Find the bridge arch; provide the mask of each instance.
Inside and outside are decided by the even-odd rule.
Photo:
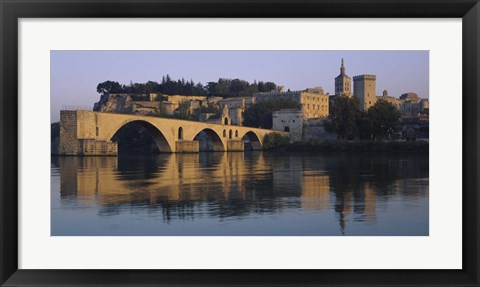
[[[218,133],[213,130],[209,128],[205,128],[198,132],[193,138],[193,140],[195,140],[199,141],[199,150],[202,151],[226,151],[226,149],[221,137]]]
[[[255,132],[251,131],[247,131],[242,137],[242,139],[244,143],[244,150],[262,150],[262,138],[258,136]]]
[[[165,136],[159,129],[147,121],[141,120],[132,120],[123,123],[116,129],[110,137],[110,141],[116,142],[118,143],[119,153],[128,148],[132,148],[132,143],[136,143],[140,145],[150,145],[150,151],[156,153],[158,152],[163,153],[172,153],[172,148]]]

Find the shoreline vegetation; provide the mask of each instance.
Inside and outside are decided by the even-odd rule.
[[[421,153],[429,154],[429,142],[421,140],[413,141],[392,141],[358,140],[353,140],[349,141],[345,140],[325,141],[302,141],[290,143],[288,137],[275,134],[265,138],[263,146],[264,151],[276,151],[299,152],[310,152],[314,151],[323,152],[398,152]]]

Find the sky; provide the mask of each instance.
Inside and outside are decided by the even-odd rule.
[[[423,98],[429,98],[429,51],[188,51],[51,51],[51,122],[59,121],[61,108],[68,106],[78,106],[92,108],[94,103],[98,101],[100,96],[96,91],[97,84],[109,80],[124,84],[152,81],[161,82],[162,76],[168,74],[174,79],[192,80],[203,84],[223,78],[237,78],[248,81],[270,81],[291,90],[303,90],[311,87],[322,86],[325,93],[334,94],[334,78],[339,75],[341,59],[344,58],[346,73],[351,77],[363,74],[373,74],[377,76],[376,87],[376,95],[382,95],[383,90],[387,89],[390,96],[398,97],[403,93],[414,92]]]

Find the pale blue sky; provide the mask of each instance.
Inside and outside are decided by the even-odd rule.
[[[288,89],[298,90],[321,85],[327,93],[334,94],[334,79],[339,73],[341,57],[345,60],[346,72],[351,77],[362,74],[375,74],[377,78],[377,95],[381,95],[384,89],[388,90],[390,96],[398,97],[405,92],[416,92],[420,97],[429,98],[429,51],[51,51],[51,118],[52,122],[59,120],[60,109],[64,106],[86,106],[93,107],[94,102],[98,101],[99,95],[96,91],[97,84],[107,80],[117,81],[123,85],[132,82],[161,81],[162,76],[168,74],[175,79],[183,78],[204,84],[210,81],[216,81],[220,78],[237,78],[249,81],[271,81]]]

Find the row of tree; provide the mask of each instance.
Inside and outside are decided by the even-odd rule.
[[[162,77],[162,81],[160,83],[153,81],[149,81],[145,83],[131,83],[128,85],[124,85],[117,82],[108,80],[97,85],[97,92],[103,95],[111,93],[143,94],[156,93],[160,93],[170,95],[185,95],[208,96],[220,96],[224,98],[242,96],[250,96],[254,93],[261,92],[267,92],[277,88],[276,84],[272,82],[255,82],[251,84],[247,81],[238,79],[227,79],[221,78],[216,82],[208,82],[205,86],[200,83],[195,83],[191,80],[187,82],[185,79],[177,80],[173,79],[168,75]]]
[[[330,115],[325,123],[326,131],[335,132],[340,139],[353,139],[358,138],[363,140],[380,139],[391,139],[396,136],[399,130],[400,124],[399,120],[401,115],[397,108],[392,104],[382,100],[378,101],[366,111],[361,111],[358,109],[359,103],[357,97],[338,97],[331,108]]]
[[[205,87],[207,91],[209,96],[220,96],[224,98],[235,97],[241,97],[250,96],[255,93],[262,92],[268,92],[277,88],[276,84],[272,82],[263,82],[261,81],[257,83],[255,80],[251,85],[248,81],[237,79],[229,79],[221,78],[216,82],[208,82]]]

